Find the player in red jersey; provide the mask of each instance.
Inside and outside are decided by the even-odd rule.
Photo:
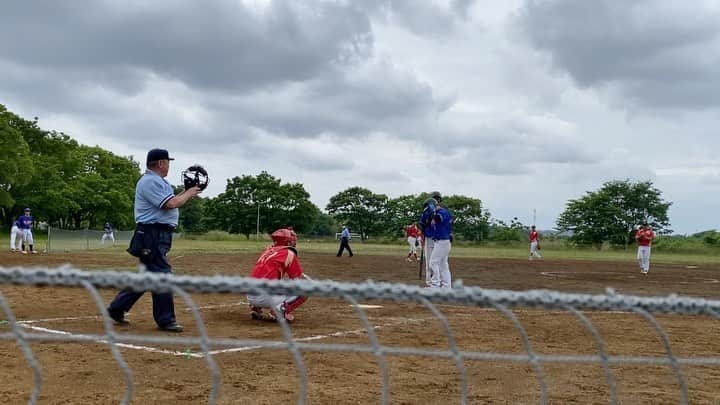
[[[652,241],[654,239],[655,235],[651,227],[647,223],[643,223],[639,230],[636,233],[635,237],[638,247],[637,259],[640,267],[641,273],[645,275],[649,272],[650,258],[650,253]]]
[[[407,240],[408,245],[410,246],[410,250],[407,256],[406,260],[409,262],[414,260],[417,261],[418,259],[417,251],[419,234],[420,232],[415,222],[413,222],[405,228],[405,232]]]
[[[271,236],[273,245],[265,249],[258,259],[251,275],[252,278],[276,280],[286,278],[295,279],[304,278],[304,274],[297,257],[297,251],[295,247],[297,242],[297,236],[293,230],[283,228],[275,231]],[[251,310],[252,319],[261,320],[276,321],[278,316],[284,316],[285,320],[291,323],[294,319],[293,311],[306,301],[308,297],[300,296],[262,295],[247,295]],[[270,313],[263,313],[263,308],[270,308]]]
[[[529,233],[530,251],[529,260],[533,260],[535,257],[542,258],[538,251],[540,249],[539,242],[539,234],[536,230],[535,225],[532,225],[530,235]]]

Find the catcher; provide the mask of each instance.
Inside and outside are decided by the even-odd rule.
[[[297,236],[293,230],[282,228],[271,234],[273,245],[265,249],[257,261],[251,275],[252,278],[276,280],[288,277],[292,279],[305,278],[297,256],[296,246]],[[257,320],[276,321],[278,316],[283,316],[288,323],[294,320],[292,312],[307,300],[306,296],[256,295],[248,295],[247,298],[251,308],[251,317]],[[263,313],[263,308],[270,308],[269,313]]]

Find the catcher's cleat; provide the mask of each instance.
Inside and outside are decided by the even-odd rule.
[[[275,322],[276,320],[275,316],[271,313],[265,313],[252,311],[251,314],[252,319],[262,321]]]

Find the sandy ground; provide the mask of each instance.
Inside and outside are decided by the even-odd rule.
[[[718,299],[720,268],[716,266],[653,265],[649,277],[640,276],[630,254],[628,262],[486,260],[450,258],[454,278],[462,278],[465,285],[517,290],[545,288],[569,292],[603,293],[608,286],[620,293],[644,295],[682,294]],[[124,391],[124,379],[107,345],[39,342],[31,344],[44,372],[40,404],[90,404],[119,403]],[[215,358],[223,374],[219,404],[284,404],[298,402],[299,378],[291,353],[265,349],[216,354]],[[134,372],[134,404],[205,404],[211,386],[205,359],[122,348],[122,354]],[[308,371],[308,404],[363,404],[380,402],[382,381],[377,359],[373,355],[344,352],[304,352],[302,356]],[[102,322],[88,292],[81,288],[58,288],[0,285],[19,321],[75,316],[80,319],[32,323],[53,330],[102,334]],[[390,402],[394,404],[424,404],[459,403],[460,394],[459,372],[452,360],[419,356],[386,356],[390,371]],[[364,302],[383,306],[365,310],[383,346],[447,349],[447,338],[439,321],[424,307],[412,303]],[[470,404],[538,403],[540,396],[539,384],[530,364],[466,360]],[[524,354],[521,338],[510,321],[492,309],[444,305],[439,307],[448,319],[461,350],[515,354]],[[304,270],[315,278],[355,282],[369,279],[418,285],[416,263],[406,263],[402,257],[374,256],[337,257],[300,252]],[[528,331],[533,349],[540,354],[596,354],[594,340],[573,315],[557,311],[519,309],[514,312]],[[370,345],[367,333],[344,333],[364,328],[353,309],[345,300],[313,298],[297,310],[292,332],[297,339],[341,333],[314,342]],[[251,320],[242,295],[192,295],[198,305],[211,307],[201,310],[210,336],[249,339],[283,340],[279,325]],[[609,392],[603,368],[598,364],[544,363],[550,404],[608,404]],[[634,313],[586,313],[605,340],[610,355],[663,356],[664,348],[652,325]],[[628,404],[678,403],[680,387],[670,367],[620,364],[613,366],[620,402]],[[718,356],[720,321],[703,317],[662,315],[657,317],[667,332],[677,357]],[[32,374],[15,342],[0,341],[0,398],[4,404],[27,403],[32,385]],[[26,256],[0,252],[1,265],[59,265],[68,263],[83,269],[129,269],[135,265],[131,256],[85,253]],[[171,261],[177,274],[198,275],[231,274],[247,276],[257,255],[171,254]],[[720,403],[720,367],[682,366],[688,382],[691,403]],[[152,320],[151,300],[148,293],[128,315],[131,325],[117,328],[118,332],[163,336]],[[176,296],[177,319],[186,329],[182,336],[198,336],[191,313]],[[116,291],[101,290],[107,304]],[[190,348],[155,345],[159,348],[182,351]],[[3,324],[0,333],[11,330]]]

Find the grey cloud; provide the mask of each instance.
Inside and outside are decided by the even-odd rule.
[[[390,132],[402,137],[415,135],[419,129],[424,127],[425,121],[436,114],[439,109],[445,108],[443,100],[436,100],[431,87],[389,64],[367,64],[358,69],[349,70],[341,74],[328,75],[271,92],[261,91],[238,97],[208,100],[209,105],[227,120],[242,117],[248,124],[267,131],[291,137],[314,138],[323,134],[335,135],[342,138],[349,136],[363,136],[376,131]]]
[[[542,1],[526,0],[525,4],[511,21],[536,48],[550,55],[556,68],[569,74],[580,86],[607,88],[617,95],[641,106],[696,109],[720,107],[720,82],[717,78],[716,67],[720,61],[720,23],[720,9],[698,3],[643,0],[630,2],[619,0],[602,0],[582,2],[571,0],[554,0]]]
[[[34,2],[12,2],[4,5],[0,20],[0,36],[14,39],[0,42],[0,58],[31,66],[51,66],[57,70],[89,72],[108,86],[115,86],[115,75],[103,75],[107,68],[140,69],[185,82],[190,87],[210,88],[219,91],[234,91],[308,79],[337,66],[364,59],[372,49],[372,39],[368,17],[355,8],[336,3],[320,2],[293,6],[283,1],[272,1],[267,11],[256,13],[241,2],[228,0],[201,2],[187,1],[144,2],[142,7],[127,7],[111,2],[44,2],[41,6]]]
[[[447,38],[456,31],[459,20],[469,20],[469,10],[476,0],[453,0],[448,4],[438,4],[432,1],[402,0],[365,0],[356,3],[356,7],[365,10],[376,18],[382,19],[388,23],[401,27],[418,36],[425,37],[430,39]]]

